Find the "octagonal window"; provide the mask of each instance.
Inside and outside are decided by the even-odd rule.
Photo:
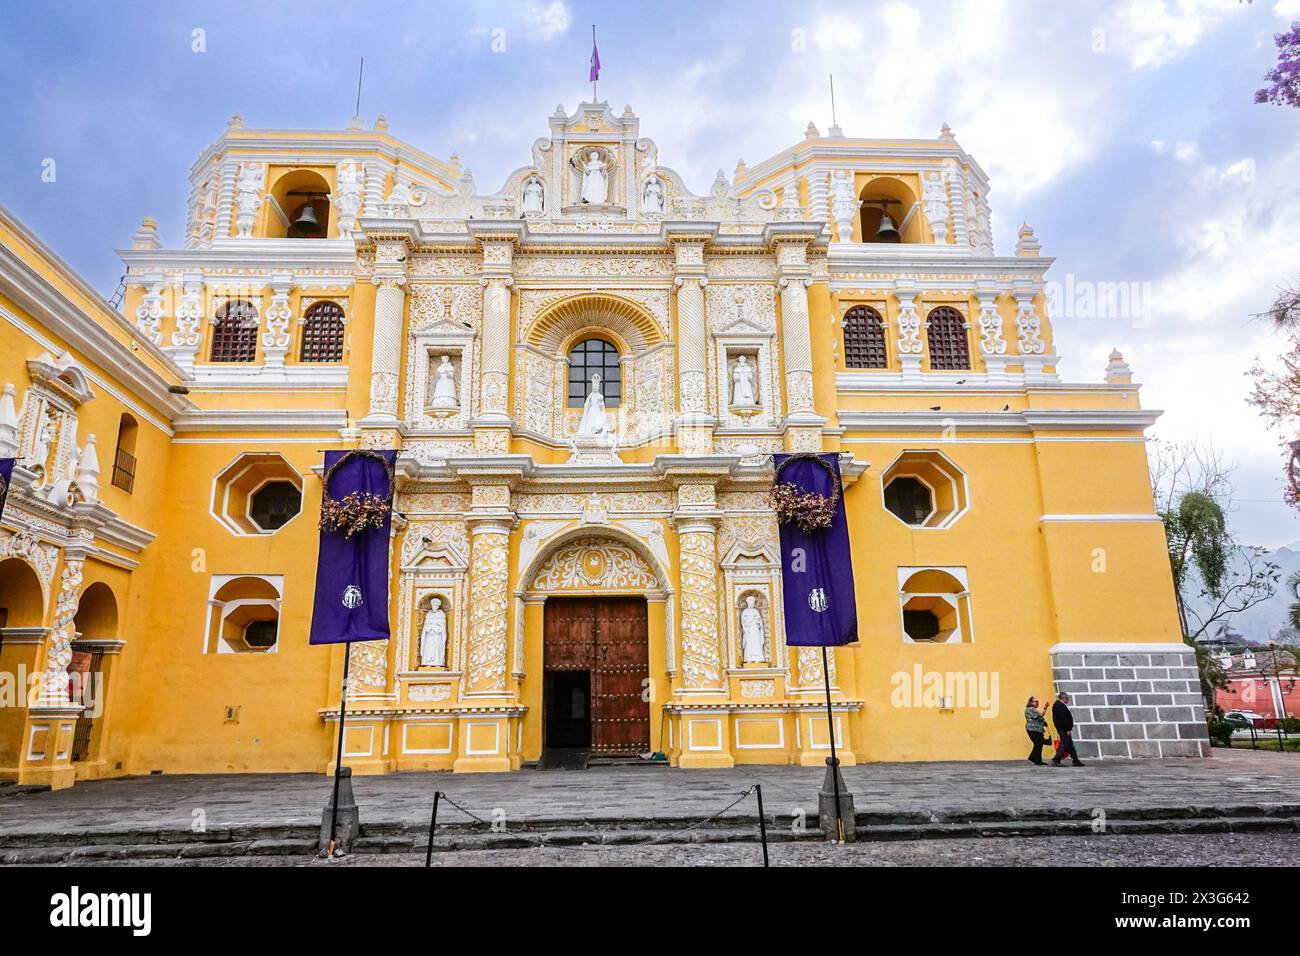
[[[940,632],[940,622],[938,617],[933,611],[925,609],[909,610],[904,609],[903,614],[904,631],[913,641],[922,642],[933,642]]]
[[[882,475],[883,504],[886,510],[909,527],[917,529],[940,529],[950,527],[969,508],[965,473],[940,451],[916,450],[901,453]]]
[[[239,535],[263,535],[276,533],[302,511],[302,477],[279,453],[248,453],[242,455],[217,475],[213,489],[212,514],[232,532]]]
[[[973,639],[970,599],[964,568],[899,568],[900,603],[903,638],[906,643],[971,643]]]
[[[271,480],[256,490],[250,498],[249,517],[256,526],[265,531],[274,531],[281,527],[301,510],[301,492],[292,482],[284,480]]]
[[[907,525],[922,526],[934,511],[934,499],[930,488],[915,476],[902,476],[894,479],[887,484],[884,491],[886,508]]]

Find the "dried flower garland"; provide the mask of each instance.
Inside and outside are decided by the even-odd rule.
[[[384,456],[372,451],[351,451],[338,459],[324,474],[324,489],[319,526],[323,530],[339,533],[348,538],[371,527],[381,528],[388,519],[391,512],[391,496],[393,485],[393,474],[391,466]],[[389,483],[389,497],[383,497],[364,491],[353,492],[340,499],[333,498],[329,492],[330,481],[337,469],[345,462],[354,457],[367,457],[379,460],[383,466]]]
[[[768,495],[768,502],[776,513],[779,522],[785,524],[793,523],[805,533],[812,533],[829,527],[833,523],[841,492],[841,484],[833,469],[820,455],[805,453],[793,455],[784,461],[777,469],[774,483]],[[804,492],[792,483],[780,481],[781,471],[792,462],[798,460],[813,461],[826,470],[833,480],[831,496],[822,495],[815,492]]]

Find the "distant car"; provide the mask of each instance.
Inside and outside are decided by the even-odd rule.
[[[1259,714],[1250,711],[1234,710],[1225,713],[1224,720],[1235,729],[1249,729],[1253,727],[1258,729],[1263,727],[1266,718]]]

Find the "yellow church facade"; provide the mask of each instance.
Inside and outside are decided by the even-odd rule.
[[[1208,755],[1194,660],[1180,638],[1162,527],[1153,510],[1143,433],[1155,420],[1117,352],[1098,383],[1062,382],[1045,294],[1051,262],[1026,226],[1011,256],[993,252],[986,175],[946,128],[935,140],[863,140],[809,128],[802,142],[697,194],[661,158],[632,111],[589,103],[557,110],[526,160],[496,193],[483,194],[456,158],[438,159],[393,137],[383,120],[332,132],[247,129],[237,116],[192,167],[184,240],[168,245],[147,218],[129,245],[121,311],[112,308],[11,215],[0,211],[0,456],[17,458],[0,537],[0,777],[55,786],[114,775],[332,770],[344,648],[309,646],[324,449],[397,448],[390,587],[391,641],[352,645],[344,760],[359,774],[408,770],[505,771],[535,764],[548,749],[578,749],[615,760],[659,752],[680,767],[823,763],[830,751],[821,652],[786,646],[777,522],[767,503],[774,451],[838,452],[845,483],[860,643],[833,651],[830,678],[837,749],[843,762],[1024,758],[1024,699],[1074,692],[1080,753],[1105,758]]]

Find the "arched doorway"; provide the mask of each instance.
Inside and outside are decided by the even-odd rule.
[[[523,601],[541,607],[530,631],[537,642],[529,673],[538,675],[532,695],[541,712],[540,740],[542,766],[585,766],[587,757],[633,757],[653,750],[652,711],[656,708],[651,691],[663,667],[661,640],[652,639],[652,629],[665,630],[666,579],[645,543],[607,529],[574,529],[555,542],[524,570]]]
[[[0,561],[0,674],[8,676],[8,683],[0,683],[0,768],[4,768],[4,776],[14,777],[19,760],[20,746],[27,713],[27,694],[32,676],[38,669],[37,656],[47,629],[43,627],[45,612],[44,590],[37,572],[25,561],[17,557]]]
[[[544,746],[546,750],[589,750],[594,756],[631,757],[648,751],[650,744],[649,707],[645,691],[649,683],[648,618],[645,597],[627,596],[549,597],[544,612]]]
[[[77,636],[72,647],[72,657],[69,667],[69,695],[71,700],[83,706],[74,728],[71,760],[75,763],[86,761],[98,753],[102,736],[102,719],[107,705],[106,694],[108,674],[105,658],[118,650],[118,611],[117,600],[108,584],[101,581],[90,584],[82,593],[74,620],[74,629]]]

